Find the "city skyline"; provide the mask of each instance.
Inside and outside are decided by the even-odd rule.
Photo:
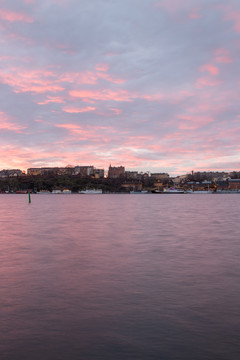
[[[25,169],[33,167],[59,167],[63,164],[80,165],[95,164],[96,168],[108,168],[109,164],[116,166],[124,165],[129,171],[165,172],[175,176],[193,171],[228,171],[239,170],[240,147],[239,143],[240,125],[240,107],[238,99],[240,81],[238,77],[240,40],[240,5],[239,1],[207,0],[135,0],[118,2],[105,0],[80,1],[74,0],[43,0],[39,2],[32,0],[10,1],[2,0],[0,4],[0,35],[1,42],[0,65],[0,133],[1,169]]]
[[[79,164],[75,166],[71,165],[55,167],[30,167],[26,169],[0,169],[0,177],[4,177],[8,176],[10,177],[26,175],[41,175],[45,174],[58,175],[84,175],[88,176],[95,175],[99,175],[96,177],[105,177],[109,175],[109,172],[115,173],[119,175],[124,174],[132,176],[137,174],[140,175],[154,176],[155,175],[166,175],[171,178],[178,177],[183,177],[189,175],[205,174],[208,175],[229,175],[233,176],[234,172],[238,179],[240,171],[234,170],[228,171],[224,170],[220,171],[216,170],[206,171],[207,170],[200,171],[196,169],[195,171],[183,172],[180,174],[175,176],[166,172],[159,171],[155,172],[150,172],[148,169],[144,172],[140,171],[137,168],[132,171],[127,168],[123,164],[119,166],[113,166],[110,164],[108,168],[99,168],[93,165],[81,165]]]

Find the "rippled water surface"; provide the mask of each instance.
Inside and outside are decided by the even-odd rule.
[[[29,205],[27,195],[0,195],[0,360],[58,360],[62,359],[79,360],[135,360],[161,359],[200,360],[204,359],[223,360],[240,360],[240,195],[149,195],[33,195]]]

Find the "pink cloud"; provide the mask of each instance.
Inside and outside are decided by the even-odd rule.
[[[110,140],[109,133],[114,134],[115,130],[111,127],[99,126],[81,125],[65,123],[66,124],[55,124],[56,127],[64,129],[68,131],[71,137],[69,143],[70,147],[71,146],[73,139],[80,140],[87,140],[91,142],[98,143],[102,145],[107,143],[111,141]],[[67,141],[66,138],[64,144],[66,145]]]
[[[48,96],[48,98],[46,100],[37,102],[39,105],[44,105],[50,103],[64,103],[66,102],[62,99],[64,98],[58,97],[54,97]]]
[[[103,79],[112,83],[119,84],[121,84],[125,82],[125,80],[124,79],[116,78],[115,78],[110,75],[106,73],[102,73],[98,72],[97,74],[98,78],[99,78]]]
[[[203,97],[199,95],[199,102],[193,107],[188,107],[187,110],[189,114],[194,114],[192,115],[201,114],[212,113],[217,114],[222,112],[220,111],[224,111],[226,107],[226,103],[223,102],[217,98],[216,103],[212,100],[209,100],[208,97],[211,98],[211,92],[209,92],[205,90],[206,92]],[[219,101],[220,103],[220,104],[218,103]]]
[[[64,128],[68,130],[81,129],[87,132],[88,131],[93,131],[93,130],[97,132],[97,131],[101,130],[109,132],[109,131],[112,132],[114,131],[115,132],[114,128],[113,128],[109,126],[95,126],[86,125],[85,128],[81,125],[68,123],[64,123],[66,124],[55,124],[56,127]]]
[[[18,22],[31,23],[35,20],[33,18],[23,13],[20,13],[9,11],[10,10],[0,9],[0,18],[3,20],[11,22]]]
[[[62,91],[65,89],[57,84],[56,85],[57,80],[55,80],[56,74],[50,71],[42,69],[36,70],[28,70],[16,68],[12,68],[8,69],[4,69],[0,70],[0,81],[14,88],[14,92],[18,93],[23,92],[41,93],[50,92],[57,92]]]
[[[62,128],[69,131],[71,133],[79,134],[80,136],[80,134],[84,136],[84,139],[87,139],[88,137],[88,131],[84,130],[81,126],[75,124],[71,124],[65,123],[67,124],[55,124],[56,127],[61,128]]]
[[[80,126],[75,124],[55,124],[56,127],[59,127],[71,130],[72,129],[80,128]]]
[[[182,90],[175,93],[165,93],[147,94],[141,95],[141,99],[142,98],[148,101],[154,101],[158,102],[167,101],[175,104],[180,102],[184,100],[189,97],[193,96],[194,94],[195,93],[188,91]]]
[[[198,116],[200,115],[178,115],[178,117],[180,120],[179,124],[178,126],[180,130],[194,130],[200,128],[209,124],[210,123],[214,122],[215,120],[211,117],[204,115]]]
[[[12,131],[18,133],[22,133],[23,129],[27,128],[25,127],[20,125],[12,122],[8,120],[10,119],[8,117],[4,112],[0,112],[0,128],[1,130]]]
[[[143,95],[142,98],[146,99],[148,101],[161,101],[166,100],[166,94],[145,94],[147,95]]]
[[[74,124],[70,124],[66,123],[67,124],[55,124],[56,127],[61,128],[67,130],[73,135],[78,135],[78,140],[88,140],[90,136],[90,135],[89,131],[78,125]]]
[[[149,149],[154,152],[159,152],[166,151],[166,146],[162,143],[163,144],[152,143],[154,144],[150,144],[148,145],[148,149]]]
[[[201,88],[208,87],[214,87],[218,86],[222,83],[221,81],[213,80],[212,78],[204,77],[200,77],[202,78],[198,78],[196,82],[195,87],[199,89]]]
[[[133,97],[135,97],[134,95],[130,95],[127,91],[123,90],[117,91],[116,92],[109,90],[105,89],[107,90],[98,91],[86,90],[72,90],[68,93],[74,98],[82,98],[84,102],[85,101],[91,100],[110,101],[123,101],[127,102],[132,101]]]
[[[175,131],[170,134],[167,134],[163,136],[163,140],[167,140],[167,141],[169,140],[178,141],[183,139],[183,134],[179,131]]]
[[[76,73],[75,72],[67,73],[62,74],[59,78],[59,82],[75,83],[80,84],[96,84],[98,79],[98,77],[95,72],[87,71],[86,72],[82,72]]]
[[[92,111],[96,110],[96,108],[94,107],[90,107],[90,106],[82,108],[77,108],[70,106],[66,107],[63,107],[62,110],[68,113],[80,113]]]
[[[205,64],[201,66],[199,70],[201,71],[199,72],[203,72],[207,71],[212,75],[218,75],[219,73],[219,69],[215,66],[211,64]]]
[[[219,63],[232,63],[233,61],[233,60],[229,55],[229,54],[228,50],[227,50],[223,48],[218,48],[220,49],[216,49],[214,53],[215,57],[215,61]]]
[[[57,92],[65,90],[63,89],[65,88],[55,85],[45,85],[47,86],[39,85],[33,85],[31,86],[25,87],[19,90],[15,89],[14,92],[18,93],[23,92],[42,93],[49,92]]]
[[[235,140],[234,143],[233,142],[232,146],[234,145],[235,147],[235,141],[238,143],[240,130],[240,126],[237,126],[233,128],[229,129],[225,126],[225,127],[219,129],[216,135],[215,136],[215,140],[216,138],[220,140],[224,139],[228,137]],[[239,122],[239,119],[236,120]]]
[[[119,115],[123,112],[119,109],[115,108],[110,108],[110,110],[112,110],[115,114]]]
[[[107,64],[98,64],[94,69],[98,71],[86,71],[75,73],[77,72],[70,72],[62,74],[59,78],[59,82],[65,82],[77,84],[81,85],[86,84],[93,84],[93,85],[98,83],[99,79],[103,79],[112,83],[117,84],[121,84],[125,82],[125,80],[123,79],[117,78],[107,73],[108,68]]]
[[[95,68],[97,71],[101,71],[106,72],[109,68],[108,64],[107,64],[101,63],[103,64],[97,64],[95,67]]]

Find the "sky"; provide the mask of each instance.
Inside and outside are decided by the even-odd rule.
[[[92,165],[98,168],[123,165],[128,170],[159,172],[167,172],[171,175],[179,175],[195,171],[224,171],[239,170],[240,148],[240,0],[0,0],[0,169],[17,169],[25,170],[30,167]]]

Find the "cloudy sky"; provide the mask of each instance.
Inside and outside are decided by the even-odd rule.
[[[129,170],[167,172],[173,176],[195,170],[239,170],[240,148],[240,55],[240,0],[0,0],[0,168],[15,168],[26,169],[30,167],[78,165],[91,165],[107,169],[110,163],[114,166],[124,165]]]

